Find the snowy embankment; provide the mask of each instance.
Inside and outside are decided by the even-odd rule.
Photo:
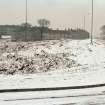
[[[34,42],[27,42],[22,43],[8,42],[9,43],[4,42],[0,43],[0,74],[29,74],[45,72],[75,72],[79,71],[93,70],[91,71],[98,69],[104,69],[105,65],[105,56],[104,51],[105,53],[105,47],[103,43],[102,45],[102,42],[96,39],[94,45],[91,45],[89,40],[61,40],[59,41],[52,41]]]
[[[96,40],[95,40],[93,45],[91,45],[89,40],[63,40],[59,41],[51,41],[23,43],[15,43],[11,42],[5,43],[1,43],[0,48],[1,52],[0,63],[0,73],[3,74],[17,74],[12,76],[8,75],[0,75],[0,90],[3,89],[8,89],[39,88],[54,87],[79,86],[90,85],[101,84],[105,83],[105,48],[104,41]],[[23,98],[27,100],[28,99],[37,98],[58,97],[66,97],[70,96],[71,97],[82,96],[84,95],[88,97],[90,95],[104,95],[105,91],[105,87],[96,87],[98,88],[94,88],[75,90],[63,90],[59,91],[41,92],[36,92],[16,93],[18,94],[12,93],[8,94],[4,93],[1,93],[0,100],[4,100],[21,99]],[[23,75],[18,75],[20,74],[25,74]]]
[[[6,65],[6,68],[1,71],[0,72],[3,74],[9,74],[7,73],[13,74],[17,73],[17,75],[11,76],[7,75],[9,76],[1,75],[0,78],[1,82],[0,83],[0,89],[11,88],[16,88],[18,85],[18,88],[28,88],[29,85],[31,87],[29,88],[49,87],[61,87],[63,82],[64,87],[65,86],[74,86],[79,85],[77,86],[86,85],[99,84],[104,83],[105,79],[104,75],[105,73],[105,56],[104,51],[105,53],[105,47],[102,41],[98,40],[94,40],[94,45],[91,45],[89,40],[62,40],[60,41],[46,41],[42,42],[24,43],[18,44],[20,43],[14,43],[14,44],[10,42],[8,44],[10,45],[6,48],[5,52],[3,52],[1,56],[0,67],[4,68]],[[22,73],[26,74],[24,75],[18,75]],[[30,73],[34,73],[37,72],[36,74],[28,74]],[[1,66],[2,62],[5,66]],[[44,74],[43,72],[47,71]],[[40,72],[42,73],[38,73],[39,72]],[[38,83],[37,85],[35,84]],[[8,83],[8,88],[7,86]]]

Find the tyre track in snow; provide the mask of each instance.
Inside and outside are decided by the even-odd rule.
[[[1,88],[0,93],[7,93],[20,92],[28,92],[41,91],[51,91],[64,90],[69,90],[73,89],[71,90],[79,89],[83,89],[94,88],[101,87],[105,87],[105,83],[101,84],[90,85],[80,86],[72,86],[68,87],[70,86],[66,87],[56,87],[42,88],[31,88],[17,89],[2,89]]]
[[[6,101],[15,101],[28,100],[32,100],[45,99],[54,99],[67,98],[75,98],[82,97],[80,98],[84,97],[88,97],[101,96],[105,96],[105,94],[92,94],[88,95],[82,95],[70,96],[63,96],[59,97],[61,96],[56,97],[58,96],[53,97],[49,97],[39,98],[27,98],[15,99],[11,100],[13,99],[9,100],[3,100]]]

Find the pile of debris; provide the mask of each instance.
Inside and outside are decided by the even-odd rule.
[[[43,41],[42,45],[41,43],[30,43],[27,42],[23,43],[16,43],[12,45],[3,45],[2,48],[2,54],[0,58],[0,74],[7,74],[5,75],[12,74],[10,75],[17,74],[27,74],[34,73],[45,72],[57,70],[65,69],[69,68],[68,69],[74,66],[77,66],[76,62],[69,57],[69,53],[54,53],[56,54],[46,52],[45,50],[46,46],[49,50],[49,48],[48,46],[52,47],[52,43],[51,45],[49,45],[50,43],[49,42],[45,43]],[[3,51],[4,49],[5,47],[5,51]],[[38,45],[35,45],[36,44]]]
[[[45,41],[39,42],[41,41],[35,42],[3,42],[5,43],[0,42],[0,74],[7,74],[5,75],[12,74],[28,74],[54,71],[70,71],[75,69],[76,71],[76,68],[80,70],[81,70],[81,67],[85,69],[83,70],[95,70],[97,66],[98,70],[99,69],[105,68],[105,55],[104,57],[105,48],[104,44],[98,41],[94,42],[94,45],[91,45],[89,40],[56,40],[54,41]],[[97,42],[99,43],[96,43]]]

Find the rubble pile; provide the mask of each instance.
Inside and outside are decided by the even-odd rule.
[[[93,46],[90,42],[90,40],[73,40],[67,39],[69,40],[57,40],[45,41],[27,42],[0,42],[0,74],[5,74],[7,75],[12,74],[10,75],[17,74],[24,74],[48,72],[74,72],[74,71],[78,72],[81,70],[86,71],[91,70],[104,69],[105,67],[105,46],[101,40],[95,40]]]
[[[13,42],[6,43],[1,45],[0,50],[2,52],[0,58],[0,74],[5,74],[7,75],[12,74],[10,75],[17,74],[28,74],[33,73],[46,72],[51,71],[64,69],[68,69],[70,68],[79,65],[72,59],[70,59],[70,55],[69,53],[59,52],[54,53],[54,51],[51,52],[51,48],[55,45],[58,44],[60,48],[61,46],[62,48],[61,42],[60,44],[56,43],[59,41],[53,41],[49,43],[49,41],[45,41],[47,42],[23,42],[19,43]],[[59,51],[59,49],[54,49],[57,50]]]

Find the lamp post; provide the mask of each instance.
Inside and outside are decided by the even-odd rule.
[[[84,24],[83,29],[85,30],[86,19],[84,15]]]
[[[91,44],[93,44],[93,14],[94,16],[93,11],[94,6],[93,8],[94,4],[93,6],[94,1],[92,0],[92,9],[91,22],[91,37],[90,35],[91,39]]]
[[[26,1],[26,7],[25,12],[26,10],[25,17],[25,42],[27,39],[27,0]]]

